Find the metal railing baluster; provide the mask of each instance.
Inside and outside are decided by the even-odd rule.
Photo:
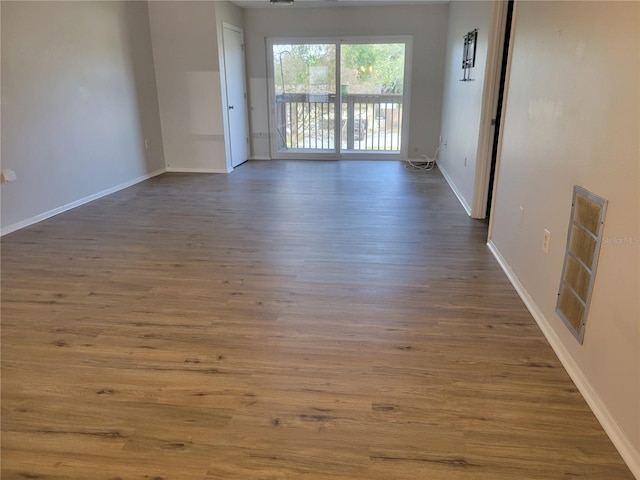
[[[342,136],[346,150],[383,151],[400,151],[402,126],[402,111],[401,94],[383,94],[379,95],[355,94],[343,96],[340,108],[344,117],[341,124],[337,122],[333,95],[327,95],[325,101],[318,101],[318,97],[306,94],[287,93],[276,95],[276,124],[279,130],[278,141],[286,149],[335,149],[334,128],[346,128]]]

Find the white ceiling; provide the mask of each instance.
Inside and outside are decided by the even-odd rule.
[[[412,5],[423,4],[448,3],[449,0],[294,0],[293,5],[272,5],[269,0],[230,0],[235,4],[242,8],[269,8],[278,9],[308,7],[342,7],[365,6],[398,5]]]

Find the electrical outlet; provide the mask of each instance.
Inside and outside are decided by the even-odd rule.
[[[147,139],[144,140],[145,149],[148,150],[150,147],[149,140]]]
[[[261,138],[263,137],[263,131],[259,131],[258,133],[258,137]]]
[[[545,229],[544,231],[544,235],[542,247],[545,254],[548,255],[550,246],[551,234],[549,230]]]

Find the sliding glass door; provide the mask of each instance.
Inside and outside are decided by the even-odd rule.
[[[408,39],[393,39],[396,41],[321,41],[273,40],[269,42],[270,60],[270,87],[272,134],[272,158],[315,158],[364,157],[380,155],[397,156],[403,153],[404,122],[406,121],[405,78]]]
[[[405,58],[405,43],[354,43],[341,45],[341,66],[340,70],[341,80],[343,132],[341,146],[342,152],[380,152],[399,153],[401,148]]]
[[[276,148],[278,152],[335,153],[336,149],[335,127],[337,102],[338,98],[336,87],[336,44],[275,44],[272,49],[273,61],[275,110]]]

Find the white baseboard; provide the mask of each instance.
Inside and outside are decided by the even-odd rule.
[[[540,309],[525,288],[493,242],[489,239],[488,246],[531,314],[564,367],[607,434],[635,477],[640,480],[640,452],[636,451],[633,445],[618,424],[597,392],[563,344]]]
[[[463,207],[469,216],[471,216],[472,210],[470,206],[451,178],[447,171],[438,163],[438,168]]]
[[[5,235],[47,219],[59,214],[90,202],[124,189],[144,181],[161,174],[165,173],[165,169],[160,169],[99,192],[53,209],[46,212],[24,220],[8,226],[2,229],[0,236]]]
[[[265,156],[254,156],[249,158],[250,161],[256,160],[254,161],[266,161],[271,160],[271,157]]]
[[[189,168],[171,167],[167,167],[165,172],[174,173],[196,173],[219,174],[223,174],[230,173],[230,171],[225,169],[217,169],[195,168]]]

